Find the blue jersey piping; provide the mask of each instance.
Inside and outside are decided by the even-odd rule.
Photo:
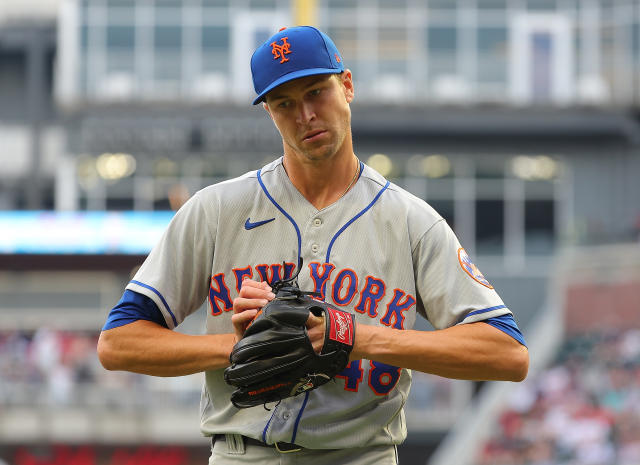
[[[295,443],[295,438],[296,440],[298,426],[305,408],[306,407],[310,392],[308,390],[305,394],[305,397],[295,422],[294,427],[291,443]]]
[[[261,168],[257,173],[257,178],[260,185],[263,191],[267,197],[280,212],[290,221],[293,226],[295,230],[297,235],[298,251],[298,259],[297,263],[300,264],[301,250],[301,234],[298,226],[295,221],[275,200],[268,191],[261,178]]]
[[[297,235],[298,249],[298,264],[300,263],[301,249],[301,234],[298,226],[295,221],[276,201],[270,194],[262,180],[261,175],[261,169],[257,171],[257,179],[264,193],[271,202],[290,222],[293,226],[295,230]],[[274,415],[277,408],[274,408],[274,411],[266,424],[262,434],[262,438],[263,442],[267,442],[266,436],[268,428],[272,420]],[[294,437],[296,433],[294,428]]]
[[[262,439],[265,443],[267,442],[266,438],[266,434],[269,426],[277,409],[277,405],[273,410],[273,412],[263,431],[262,435]]]
[[[498,305],[500,306],[496,306],[478,310],[471,312],[465,317],[465,319],[469,318],[471,316],[488,312],[499,309],[506,308],[506,305]]]
[[[382,194],[390,185],[390,180],[385,185],[378,193],[374,198],[369,205],[368,205],[344,225],[342,227],[333,237],[330,242],[327,252],[325,262],[329,264],[330,256],[333,245],[340,234],[345,230],[354,222],[371,208],[375,204]]]
[[[178,325],[177,320],[169,305],[168,304],[165,299],[160,292],[151,286],[135,280],[133,280],[130,282],[140,286],[141,286],[150,290],[156,294],[161,300],[164,305],[170,314],[172,318],[175,327]]]

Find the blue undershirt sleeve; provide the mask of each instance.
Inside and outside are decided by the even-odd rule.
[[[514,319],[512,314],[508,314],[497,317],[489,318],[483,321],[489,324],[504,332],[512,337],[518,341],[518,342],[526,347],[526,343],[523,336],[516,323]]]
[[[168,329],[167,324],[161,312],[152,299],[142,294],[129,290],[125,290],[122,297],[118,303],[111,311],[103,328],[103,330],[111,329],[131,323],[138,320],[146,320],[154,322]]]

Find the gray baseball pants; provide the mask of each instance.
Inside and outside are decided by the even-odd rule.
[[[240,464],[263,465],[293,465],[298,464],[311,465],[398,465],[396,446],[377,446],[332,450],[305,449],[289,452],[280,452],[276,448],[249,443],[245,444],[241,437],[237,435],[226,435],[226,440],[216,440],[212,448],[212,453],[209,460],[209,465],[236,465]]]

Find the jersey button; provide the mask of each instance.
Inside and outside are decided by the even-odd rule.
[[[319,218],[315,218],[313,221],[314,226],[318,227],[322,225],[322,220]]]
[[[317,244],[313,244],[311,247],[312,252],[317,254],[320,249],[319,245]]]
[[[284,412],[282,416],[284,420],[288,420],[290,417],[290,412]]]

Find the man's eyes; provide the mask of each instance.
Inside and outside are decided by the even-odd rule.
[[[292,101],[290,100],[284,100],[279,103],[277,103],[277,107],[283,109],[284,109],[288,108],[292,106]],[[316,88],[316,89],[309,90],[308,95],[314,97],[320,95],[322,91],[322,88]]]

